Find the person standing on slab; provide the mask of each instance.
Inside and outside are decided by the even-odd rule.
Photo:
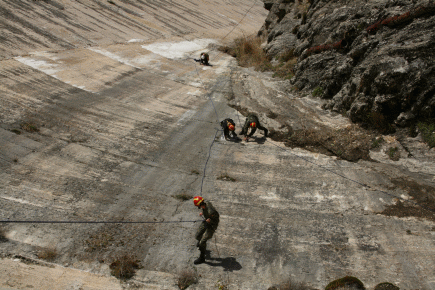
[[[200,251],[200,257],[194,261],[194,264],[200,264],[205,262],[205,258],[207,243],[207,241],[213,237],[213,235],[217,228],[219,223],[219,214],[210,202],[206,202],[201,196],[194,196],[194,204],[197,208],[202,210],[199,215],[203,217],[204,221],[200,225],[196,233],[195,237],[197,241],[197,246]]]

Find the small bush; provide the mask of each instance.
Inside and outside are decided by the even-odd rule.
[[[268,290],[311,290],[314,289],[302,283],[297,283],[293,281],[289,280],[289,281],[280,284],[280,285],[269,287]]]
[[[57,252],[56,248],[52,247],[47,247],[49,248],[44,248],[38,251],[37,256],[40,260],[41,259],[48,261],[54,261],[58,255]]]
[[[228,181],[235,182],[236,180],[235,178],[231,177],[226,173],[224,173],[220,175],[217,179],[218,180]]]
[[[381,137],[378,137],[374,138],[372,143],[371,148],[376,148],[381,147],[379,146],[383,143],[384,139]]]
[[[0,242],[4,242],[8,241],[7,237],[6,236],[6,232],[4,228],[2,228],[4,227],[0,225]]]
[[[378,112],[374,111],[369,113],[368,113],[366,121],[375,129],[379,131],[380,133],[385,134],[393,133],[396,131],[395,130],[384,115]]]
[[[417,126],[422,134],[422,139],[423,137],[424,142],[426,142],[430,148],[431,148],[435,147],[435,124],[429,124],[420,122]]]
[[[388,155],[391,160],[395,161],[399,160],[400,156],[400,152],[398,151],[398,147],[390,147],[388,151]]]
[[[21,131],[17,129],[12,129],[11,132],[16,133],[14,134],[20,135],[21,133]]]
[[[234,48],[235,52],[239,65],[246,67],[250,67],[252,66],[257,70],[262,71],[271,70],[272,66],[269,59],[264,51],[261,47],[261,39],[258,37],[243,37],[235,40],[234,43]]]
[[[192,270],[188,270],[186,269],[181,272],[180,273],[178,276],[177,287],[178,285],[179,289],[183,290],[187,288],[191,285],[196,284],[198,281],[198,276],[196,272]]]
[[[25,122],[27,123],[22,123],[20,126],[22,129],[28,132],[38,132],[39,130],[35,124],[33,123]]]
[[[84,243],[86,247],[86,251],[89,252],[99,251],[104,249],[108,247],[114,240],[113,234],[108,231],[102,231],[90,236],[90,238],[85,240]]]
[[[345,276],[345,277],[335,280],[328,284],[325,288],[325,290],[333,290],[342,287],[351,286],[355,287],[351,289],[356,289],[365,290],[364,284],[358,279],[355,277],[349,276]]]
[[[382,282],[384,283],[381,283],[375,286],[374,290],[399,290],[400,288],[396,286],[391,283],[387,282]]]
[[[173,195],[174,198],[182,201],[185,201],[193,198],[193,196],[188,194],[182,193],[181,194]]]
[[[192,170],[191,173],[192,174],[198,175],[201,173],[199,171],[195,169],[196,170]]]
[[[314,97],[318,97],[318,96],[320,97],[323,93],[323,89],[321,87],[317,87],[313,90],[312,95]]]
[[[111,274],[119,279],[129,279],[133,277],[136,271],[136,269],[140,269],[142,267],[139,260],[135,257],[131,255],[127,254],[123,254],[113,259],[112,263],[110,264]]]

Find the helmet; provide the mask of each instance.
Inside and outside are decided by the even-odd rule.
[[[197,206],[197,207],[201,205],[201,203],[205,200],[200,196],[195,196],[193,200],[195,206]]]
[[[228,124],[228,128],[230,131],[234,131],[235,130],[235,126],[231,124]]]
[[[256,127],[256,123],[255,122],[251,122],[253,123],[250,123],[250,127],[255,128]]]

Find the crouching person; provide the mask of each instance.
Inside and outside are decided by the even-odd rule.
[[[263,131],[264,133],[264,137],[267,137],[268,133],[268,129],[267,129],[261,125],[257,116],[258,115],[253,114],[249,114],[247,117],[241,132],[240,131],[239,135],[243,135],[245,136],[244,141],[248,141],[251,136],[256,132],[257,128]]]
[[[235,124],[233,120],[229,118],[226,119],[220,122],[220,124],[223,130],[224,136],[226,140],[229,140],[231,138],[235,138],[237,137],[235,133]]]

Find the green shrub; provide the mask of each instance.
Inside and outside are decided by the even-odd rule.
[[[20,124],[21,128],[24,130],[28,132],[38,132],[39,130],[35,124],[33,123],[28,122]]]
[[[319,87],[317,87],[313,90],[312,95],[313,97],[317,97],[322,95],[323,93],[323,88]]]
[[[399,290],[400,288],[396,286],[391,283],[387,282],[382,282],[384,283],[381,283],[375,286],[374,290]]]
[[[345,276],[345,277],[335,280],[328,284],[325,288],[325,290],[332,290],[336,289],[340,287],[353,286],[357,289],[365,290],[365,288],[363,284],[360,280],[355,277],[349,276]]]
[[[398,151],[398,147],[390,147],[388,151],[388,154],[390,159],[395,161],[399,160],[400,156],[400,152]]]
[[[383,143],[384,139],[381,137],[377,137],[373,139],[372,143],[371,148],[376,148],[381,147],[379,146]]]
[[[417,125],[422,135],[422,139],[423,137],[424,142],[426,142],[430,148],[431,148],[435,147],[435,124],[430,124],[421,122]]]

